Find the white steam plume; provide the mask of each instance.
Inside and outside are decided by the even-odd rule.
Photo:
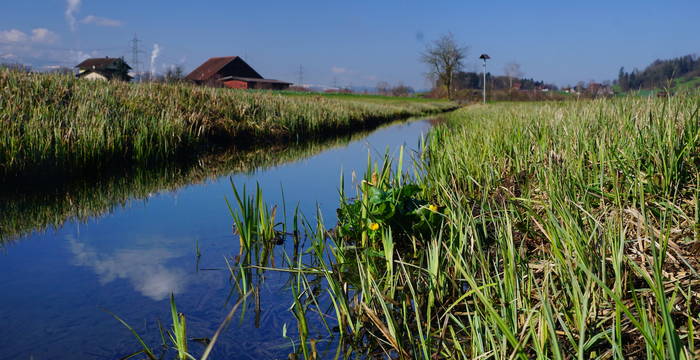
[[[150,63],[150,71],[152,76],[155,76],[155,68],[156,70],[155,64],[156,60],[159,55],[161,49],[160,48],[159,44],[155,43],[151,54]]]
[[[76,21],[75,14],[79,9],[82,0],[67,0],[67,7],[65,13],[65,17],[72,32],[76,30]]]

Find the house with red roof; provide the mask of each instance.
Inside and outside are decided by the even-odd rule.
[[[254,89],[283,90],[289,87],[292,83],[277,80],[264,78],[241,58],[237,56],[231,56],[227,57],[215,57],[209,59],[186,76],[186,79],[200,85],[207,85],[222,86],[230,88],[243,89]]]

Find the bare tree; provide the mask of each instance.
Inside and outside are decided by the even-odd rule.
[[[184,78],[184,71],[182,66],[180,65],[174,65],[170,67],[169,67],[165,73],[164,76],[164,81],[173,83],[174,82],[181,82]]]
[[[504,71],[506,75],[509,79],[509,89],[513,89],[513,78],[521,79],[524,74],[521,70],[520,64],[519,64],[515,62],[511,62],[507,64],[506,64],[504,68]]]
[[[457,43],[452,32],[442,36],[438,39],[427,45],[425,50],[421,56],[421,61],[429,66],[429,76],[446,87],[448,98],[452,98],[454,79],[456,73],[462,70],[463,66],[463,61],[466,57],[468,48]]]
[[[388,82],[384,81],[381,81],[376,84],[376,86],[377,92],[380,94],[385,95],[389,93],[390,86]]]
[[[408,96],[414,92],[413,88],[410,87],[405,85],[401,82],[399,82],[397,86],[393,87],[391,90],[391,95],[394,96],[400,97],[404,97]]]

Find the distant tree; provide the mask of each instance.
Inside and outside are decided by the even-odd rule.
[[[452,32],[442,36],[438,39],[427,45],[425,50],[421,56],[421,61],[429,66],[429,76],[439,84],[446,87],[448,98],[452,98],[454,81],[455,76],[463,67],[463,61],[466,57],[467,53],[467,47],[461,46],[456,42]]]
[[[474,72],[460,72],[455,75],[455,88],[460,89],[481,89],[482,77],[480,73]]]
[[[72,75],[75,73],[73,69],[69,67],[62,66],[60,67],[54,68],[50,70],[50,73],[52,73],[64,75]]]
[[[641,84],[638,84],[637,79],[638,70],[636,68],[629,74],[628,79],[628,89],[639,89],[639,85]]]
[[[389,93],[390,87],[389,83],[385,81],[381,81],[377,83],[376,88],[378,93],[383,95],[387,95]]]
[[[391,89],[391,94],[394,96],[408,96],[414,92],[413,88],[410,87],[403,84],[404,83],[399,83],[399,84]]]
[[[652,89],[662,87],[672,87],[676,80],[689,80],[693,78],[700,77],[700,58],[695,55],[687,55],[667,60],[656,60],[641,71],[635,69],[629,73],[625,72],[622,67],[618,75],[617,83],[622,91],[633,89]]]
[[[28,65],[23,64],[19,63],[0,63],[0,69],[6,69],[14,71],[23,72],[31,72],[31,67]]]
[[[546,83],[548,84],[544,84],[544,87],[553,91],[555,91],[559,90],[559,87],[557,85],[550,83]]]
[[[629,88],[629,81],[628,76],[625,72],[623,67],[621,67],[619,71],[618,76],[617,83],[622,91],[627,91]]]
[[[164,81],[167,82],[181,82],[184,78],[184,71],[182,66],[180,65],[175,65],[170,67],[166,70],[166,71],[164,75]]]
[[[504,72],[508,78],[509,80],[509,89],[512,89],[513,85],[513,80],[514,78],[518,79],[522,77],[524,75],[519,64],[514,62],[509,62],[511,63],[506,64],[504,68]]]

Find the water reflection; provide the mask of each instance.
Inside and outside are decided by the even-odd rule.
[[[233,148],[181,162],[140,167],[119,167],[104,173],[82,173],[73,178],[30,179],[17,183],[0,183],[0,246],[11,243],[31,233],[59,228],[68,221],[86,222],[93,217],[110,213],[137,200],[147,200],[155,194],[166,191],[173,191],[188,185],[204,183],[232,173],[244,173],[251,174],[272,167],[306,158],[327,150],[346,145],[353,141],[367,136],[368,131],[317,141],[311,141],[282,145],[260,145],[254,148],[242,149]],[[393,123],[382,127],[397,125]]]
[[[298,204],[300,223],[303,216],[314,219],[317,208],[329,224],[333,224],[338,200],[339,173],[344,169],[346,190],[352,194],[351,171],[365,169],[368,148],[380,156],[388,147],[394,151],[402,144],[415,149],[419,138],[430,127],[426,121],[392,124],[369,135],[361,134],[325,142],[300,144],[285,148],[264,147],[245,153],[219,153],[185,165],[145,169],[129,169],[107,176],[93,175],[50,188],[11,191],[0,183],[0,233],[15,240],[0,251],[0,359],[90,359],[121,358],[136,351],[139,346],[130,332],[101,309],[106,309],[122,317],[152,346],[159,346],[161,340],[157,319],[169,326],[168,294],[174,291],[179,309],[187,315],[188,334],[193,338],[210,337],[242,293],[255,289],[220,339],[211,358],[222,359],[265,358],[286,358],[294,346],[281,335],[285,324],[288,337],[295,338],[297,323],[289,306],[295,301],[289,290],[298,286],[298,278],[292,273],[265,270],[259,267],[285,267],[298,261],[311,264],[307,254],[311,244],[289,236],[284,245],[260,247],[241,254],[224,198],[233,199],[230,178],[239,188],[244,185],[253,190],[258,182],[270,206],[278,205],[278,219],[291,219]],[[309,331],[318,341],[319,351],[336,343],[332,339],[317,337],[328,333],[321,320],[328,316],[312,318]],[[311,276],[300,298],[305,306],[317,306],[309,302],[308,294],[320,295],[322,279]],[[325,312],[333,306],[320,296],[318,306]],[[286,201],[286,213],[280,192],[282,186]],[[195,354],[203,348],[195,343],[192,348]],[[202,256],[197,260],[195,248],[200,248]],[[224,258],[235,268],[228,270]]]
[[[94,249],[70,236],[67,237],[70,250],[74,257],[73,261],[74,265],[90,267],[98,276],[101,285],[106,285],[117,279],[126,279],[131,283],[135,290],[145,296],[157,301],[167,298],[171,293],[176,294],[182,293],[191,279],[188,273],[180,267],[166,266],[167,262],[182,256],[184,254],[178,254],[171,250],[163,248],[145,249],[120,249],[111,254],[99,253]]]

